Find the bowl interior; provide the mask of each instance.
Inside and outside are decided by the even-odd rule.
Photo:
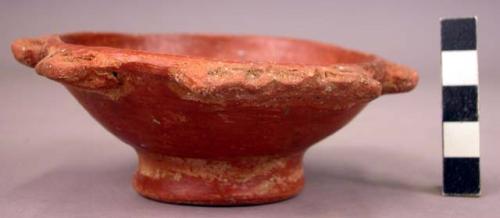
[[[330,45],[304,40],[300,40],[276,37],[256,36],[205,35],[187,34],[163,34],[133,35],[110,33],[74,33],[62,35],[61,38],[65,43],[89,46],[109,47],[125,49],[130,49],[165,54],[194,57],[231,62],[269,63],[286,64],[315,65],[330,65],[340,63],[346,64],[364,62],[369,60],[370,56],[362,53],[353,51]]]

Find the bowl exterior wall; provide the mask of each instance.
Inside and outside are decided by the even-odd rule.
[[[136,86],[125,96],[115,99],[101,93],[71,87],[67,87],[89,113],[109,131],[125,142],[137,148],[166,155],[195,158],[211,158],[222,159],[240,156],[284,155],[303,151],[313,144],[336,131],[349,122],[366,104],[356,105],[346,110],[336,110],[313,108],[306,105],[294,107],[267,107],[230,104],[223,105],[202,103],[178,98],[166,85],[160,77]]]

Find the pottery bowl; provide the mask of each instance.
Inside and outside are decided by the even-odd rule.
[[[13,54],[19,62],[35,68],[37,73],[63,84],[90,114],[108,130],[124,142],[134,147],[140,161],[132,183],[137,192],[146,197],[164,202],[212,205],[235,205],[267,203],[286,199],[297,194],[304,185],[302,158],[307,148],[336,131],[350,121],[367,103],[383,94],[409,91],[417,84],[418,76],[414,71],[372,55],[311,41],[275,37],[249,36],[170,34],[134,35],[110,33],[72,33],[36,38],[16,40],[12,45]]]

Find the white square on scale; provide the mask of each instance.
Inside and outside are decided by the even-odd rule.
[[[480,157],[479,140],[479,122],[473,121],[475,122],[443,122],[443,129],[444,157]]]
[[[478,69],[477,50],[461,50],[456,51],[442,51],[441,55],[442,73],[442,77],[443,85],[446,86],[474,85],[478,85]]]

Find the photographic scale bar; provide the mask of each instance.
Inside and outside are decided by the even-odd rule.
[[[441,54],[442,76],[442,111],[443,157],[443,195],[450,196],[479,196],[481,190],[480,185],[480,148],[479,137],[478,76],[477,46],[476,37],[476,17],[471,18],[463,18],[441,19]]]

